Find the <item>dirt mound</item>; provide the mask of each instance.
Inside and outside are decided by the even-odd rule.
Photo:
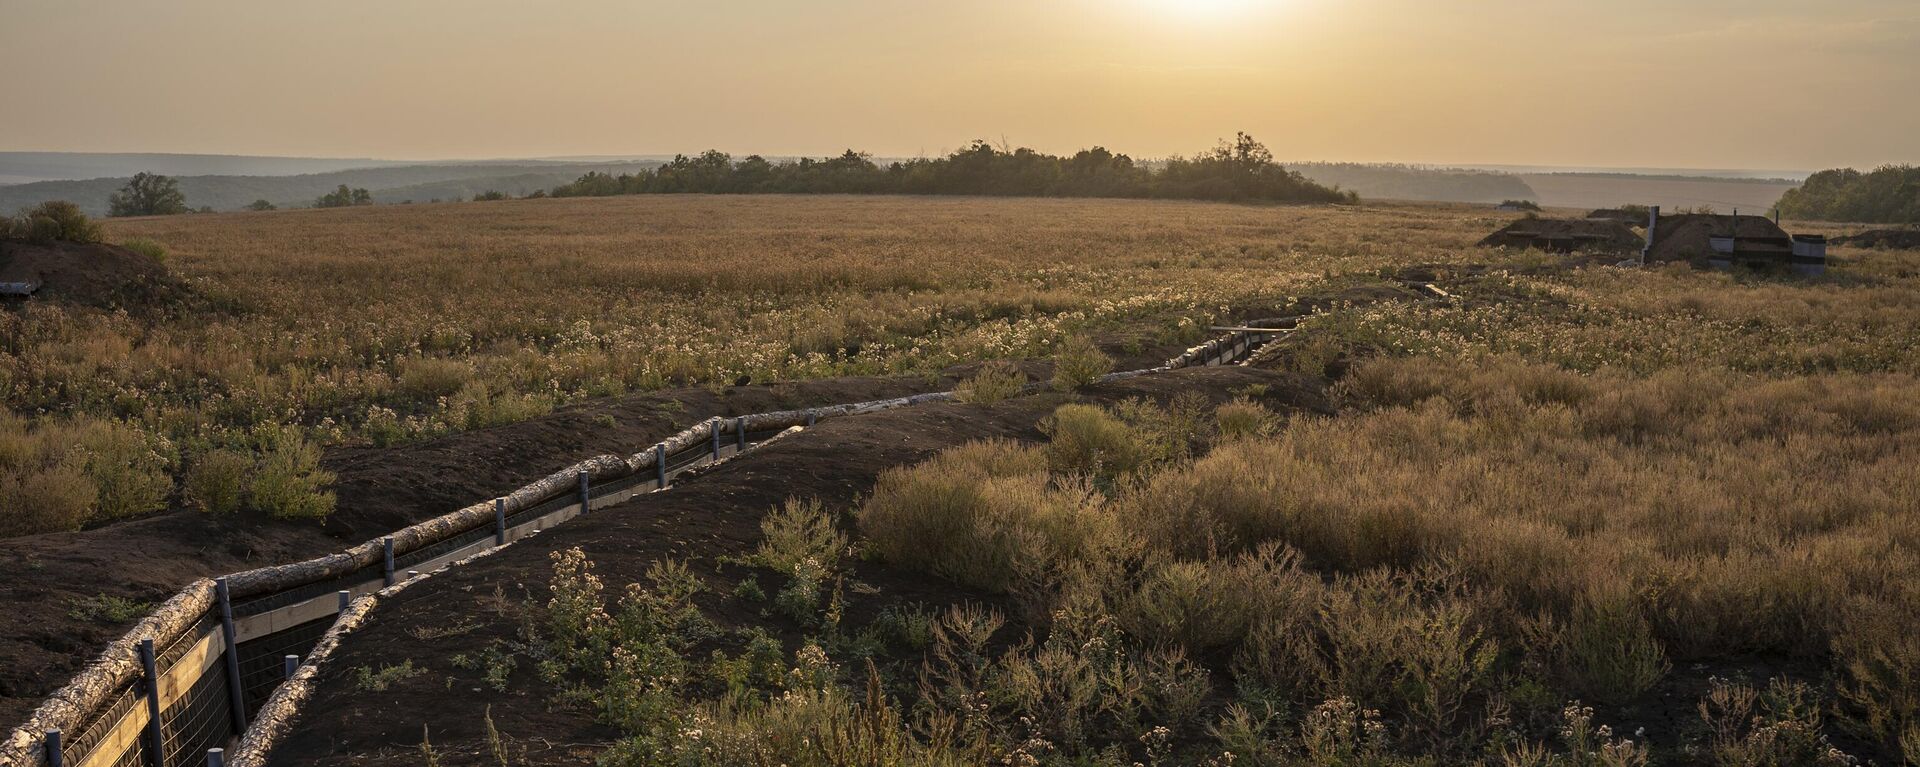
[[[1632,228],[1619,221],[1603,219],[1564,219],[1522,218],[1489,235],[1478,244],[1483,247],[1529,248],[1561,253],[1582,252],[1630,253],[1639,251],[1644,241]]]
[[[1907,250],[1920,249],[1920,229],[1884,229],[1871,230],[1854,235],[1836,238],[1830,241],[1833,244],[1861,248],[1896,249]]]
[[[42,244],[0,241],[0,282],[31,286],[28,299],[105,308],[136,308],[166,302],[183,294],[186,286],[160,263],[145,255],[119,246],[98,243],[86,244],[61,242]]]

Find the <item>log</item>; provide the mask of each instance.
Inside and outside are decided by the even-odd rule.
[[[78,734],[80,727],[113,696],[143,673],[137,649],[142,639],[151,638],[157,647],[164,648],[182,636],[207,613],[214,603],[215,582],[205,579],[195,581],[141,620],[124,635],[112,643],[68,684],[48,697],[20,727],[14,730],[0,746],[0,764],[27,767],[45,764],[42,740],[46,731],[57,728],[70,736]]]
[[[380,599],[419,580],[401,583],[370,596],[355,600],[341,613],[333,626],[321,637],[293,676],[275,689],[256,714],[237,746],[227,757],[227,764],[233,767],[260,767],[265,764],[270,751],[277,741],[288,732],[300,713],[301,708],[312,695],[315,677],[345,636],[363,625]]]

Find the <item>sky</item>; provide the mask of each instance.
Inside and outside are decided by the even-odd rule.
[[[160,152],[437,159],[693,153],[708,148],[776,156],[837,154],[848,147],[886,157],[941,154],[977,138],[1062,153],[1097,144],[1142,158],[1194,153],[1245,130],[1286,160],[1801,170],[1920,161],[1920,0],[763,0],[648,1],[527,0],[6,0],[0,14],[0,72],[7,72],[0,151]]]

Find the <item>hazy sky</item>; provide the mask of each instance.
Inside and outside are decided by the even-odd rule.
[[[5,0],[0,6],[0,71],[5,73],[0,150],[143,151],[428,159],[674,153],[714,147],[739,154],[831,154],[849,147],[889,156],[942,153],[977,137],[1060,152],[1097,144],[1143,157],[1192,152],[1245,129],[1284,159],[1794,169],[1920,161],[1920,0],[712,0],[680,3],[603,0],[245,0]]]

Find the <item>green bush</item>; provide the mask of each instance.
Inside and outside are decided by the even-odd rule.
[[[332,514],[336,500],[334,493],[324,489],[336,479],[335,475],[320,468],[321,448],[306,440],[296,428],[267,426],[260,429],[257,435],[263,455],[249,488],[251,506],[277,518],[298,519],[320,519]]]
[[[249,456],[229,450],[215,450],[201,455],[190,467],[185,480],[185,487],[189,501],[207,513],[226,514],[237,512],[242,506],[249,476],[254,468],[254,462]]]
[[[1039,427],[1051,439],[1045,450],[1051,470],[1063,474],[1076,474],[1112,478],[1131,473],[1142,466],[1150,453],[1141,436],[1130,426],[1099,406],[1071,404],[1058,408]]]
[[[9,222],[0,218],[0,235],[45,244],[56,242],[93,243],[101,241],[103,235],[100,226],[83,213],[73,202],[55,200],[45,202],[26,210]]]
[[[94,518],[111,520],[133,517],[164,509],[173,489],[170,458],[164,453],[171,448],[133,426],[97,420],[86,425],[79,435],[78,445],[86,454],[86,474],[96,487],[97,494]]]
[[[1054,389],[1065,392],[1075,390],[1095,382],[1113,370],[1113,360],[1086,338],[1076,336],[1065,341],[1054,356],[1055,368],[1051,383]]]
[[[984,365],[971,377],[959,382],[954,391],[956,400],[965,403],[990,404],[1002,401],[1018,394],[1028,381],[1027,376],[1012,365],[1001,361],[994,361]]]

